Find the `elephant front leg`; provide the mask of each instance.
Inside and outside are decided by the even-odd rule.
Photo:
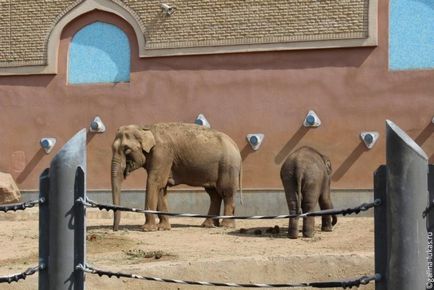
[[[222,199],[215,188],[205,188],[206,192],[209,194],[210,198],[210,205],[208,213],[208,215],[218,215],[220,214],[220,210]],[[208,218],[202,223],[202,227],[212,228],[213,227],[218,227],[220,224],[218,219],[214,219]]]
[[[229,195],[231,196],[225,196],[223,200],[224,202],[224,215],[227,216],[233,216],[235,212],[235,204],[233,196],[233,194]],[[231,228],[235,228],[235,220],[233,219],[223,219],[221,223],[222,226],[224,227]]]
[[[148,179],[146,192],[145,207],[146,210],[153,210],[155,211],[157,209],[158,197],[160,190],[159,186],[148,181],[150,180]],[[145,223],[142,227],[143,231],[156,231],[157,229],[156,223],[155,216],[154,214],[145,213]]]
[[[157,211],[168,212],[167,192],[167,185],[165,188],[160,191],[158,203],[157,207]],[[170,230],[171,226],[169,221],[169,217],[166,215],[159,215],[159,220],[158,229],[161,230]]]

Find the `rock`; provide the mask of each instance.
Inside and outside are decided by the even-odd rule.
[[[19,202],[21,198],[21,195],[19,190],[15,182],[10,174],[0,172],[0,204],[4,204],[15,203]]]

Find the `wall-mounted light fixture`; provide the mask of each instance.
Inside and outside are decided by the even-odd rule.
[[[48,154],[51,152],[54,147],[56,143],[56,139],[54,138],[45,137],[40,140],[40,144],[44,151]]]
[[[321,125],[321,121],[316,113],[312,110],[310,110],[307,114],[303,122],[303,126],[306,127],[318,127]]]
[[[210,128],[211,128],[211,126],[210,124],[207,120],[203,114],[199,114],[196,118],[194,122],[195,124],[203,126]]]
[[[264,134],[260,133],[257,133],[253,134],[247,134],[246,138],[247,138],[248,143],[249,143],[253,150],[255,150],[255,151],[259,149],[262,143],[264,138]]]
[[[375,131],[370,131],[372,132],[365,131],[367,132],[361,132],[360,137],[361,139],[364,143],[367,148],[370,149],[374,146],[377,141],[379,137],[379,133]]]
[[[163,14],[168,17],[172,15],[176,11],[176,7],[165,3],[161,3],[160,6]]]
[[[106,130],[106,128],[104,124],[99,116],[96,116],[92,122],[91,121],[90,128],[90,132],[101,133],[105,132]]]

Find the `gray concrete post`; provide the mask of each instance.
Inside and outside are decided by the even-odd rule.
[[[434,277],[433,264],[434,252],[433,254],[434,246],[434,208],[432,208],[427,210],[427,220],[428,238],[427,259],[428,267],[427,272],[428,278],[427,282],[426,289],[434,289]],[[429,198],[431,205],[434,205],[434,165],[429,165],[428,186],[429,194]]]
[[[85,198],[86,143],[86,130],[83,129],[67,142],[52,160],[49,172],[49,183],[48,210],[49,218],[48,227],[49,235],[48,239],[49,249],[49,254],[47,266],[48,276],[48,287],[40,288],[46,290],[84,290],[84,273],[80,270],[76,270],[76,264],[84,264],[85,242],[84,236],[85,234],[83,206],[76,203],[76,199],[81,195]]]
[[[49,177],[49,169],[47,169],[40,175],[40,186],[39,184],[40,191],[39,196],[40,200],[44,200],[44,202],[39,205],[39,269],[39,284],[38,289],[48,289],[48,273],[47,266],[49,254],[49,216],[48,207],[49,185],[50,180]]]
[[[423,213],[427,205],[428,199],[427,181],[428,167],[428,159],[425,153],[407,134],[391,121],[386,121],[386,132],[387,198],[387,234],[388,262],[386,276],[387,290],[414,290],[425,289],[427,281],[427,263],[426,254],[428,239],[426,221],[423,217]]]
[[[381,274],[383,278],[379,281],[376,281],[375,286],[375,290],[388,290],[387,286],[385,277],[384,277],[387,271],[388,252],[387,243],[387,200],[386,196],[387,174],[387,168],[384,164],[378,168],[374,174],[374,200],[381,199],[381,205],[374,208],[375,236],[375,273]]]

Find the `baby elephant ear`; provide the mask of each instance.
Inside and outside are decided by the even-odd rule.
[[[327,158],[324,159],[327,170],[328,175],[331,175],[332,171],[332,168],[331,161]]]
[[[149,153],[151,149],[155,146],[155,140],[154,136],[152,132],[147,130],[141,130],[140,133],[140,141],[142,148],[145,152]]]

